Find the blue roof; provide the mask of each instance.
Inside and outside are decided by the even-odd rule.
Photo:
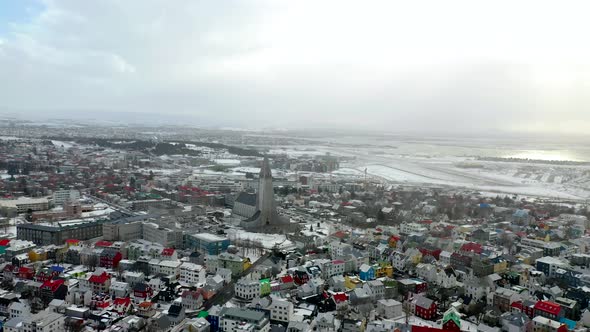
[[[558,321],[561,323],[567,324],[568,330],[573,330],[576,326],[576,322],[572,320],[566,318],[562,318]]]
[[[51,270],[54,271],[58,272],[62,272],[64,271],[64,267],[59,266],[55,265],[53,265],[52,267],[51,265]]]
[[[482,208],[490,208],[491,206],[490,204],[486,203],[480,203],[479,207]]]

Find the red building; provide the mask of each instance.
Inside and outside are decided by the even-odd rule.
[[[416,326],[411,326],[411,332],[444,332],[445,330],[437,328],[426,326],[422,326],[414,325]],[[399,329],[397,329],[393,331],[399,331]]]
[[[32,280],[34,276],[34,271],[32,268],[26,267],[20,267],[18,270],[18,278],[23,279],[27,279]]]
[[[113,302],[113,311],[114,311],[121,315],[128,313],[129,311],[132,307],[131,299],[128,297],[124,297],[126,298],[116,298]]]
[[[175,255],[175,249],[173,248],[166,248],[164,250],[163,248],[161,255],[163,260],[164,259],[173,259]]]
[[[98,271],[91,275],[89,279],[90,286],[92,287],[94,293],[103,293],[107,292],[110,287],[110,276],[107,272],[103,270],[102,273],[97,273]]]
[[[67,239],[65,242],[67,247],[73,246],[77,246],[80,242],[80,240],[74,239]]]
[[[310,277],[307,271],[296,270],[295,272],[294,270],[294,277],[293,277],[295,284],[300,285],[302,285],[306,283],[310,280]]]
[[[0,242],[0,247],[3,247],[4,249],[8,247],[10,242],[10,240],[8,239],[1,239]],[[3,250],[2,252],[4,252]]]
[[[560,305],[556,303],[548,301],[538,301],[534,307],[536,316],[542,316],[554,320],[559,321],[563,316],[563,312]]]
[[[122,253],[117,250],[113,248],[106,248],[101,252],[100,257],[100,267],[109,268],[114,268],[118,267],[119,263],[122,259]]]
[[[151,287],[145,283],[140,283],[136,284],[133,290],[134,294],[134,297],[138,299],[145,299],[149,298],[153,295],[153,291]]]
[[[433,257],[437,260],[439,260],[440,254],[442,251],[443,250],[439,248],[423,247],[418,249],[424,257],[428,255]]]
[[[111,304],[111,299],[109,295],[107,294],[95,294],[92,299],[91,302],[91,308],[101,309],[105,309],[109,307]]]
[[[281,289],[290,289],[294,287],[294,280],[292,276],[290,275],[285,275],[287,276],[280,277],[280,284]]]
[[[107,248],[112,246],[112,242],[107,241],[103,240],[96,242],[95,245],[96,248]]]
[[[48,280],[44,282],[40,288],[41,298],[44,303],[48,303],[55,299],[64,300],[67,293],[67,287],[63,279],[57,279],[53,280]]]
[[[35,280],[38,282],[42,282],[42,283],[55,278],[55,277],[59,276],[60,273],[57,271],[42,270],[36,275]]]
[[[436,318],[436,311],[437,307],[436,303],[432,300],[426,297],[422,296],[418,296],[412,301],[415,311],[415,315],[421,318],[429,320]]]
[[[349,298],[347,294],[343,292],[339,292],[341,293],[336,293],[332,295],[333,300],[334,302],[337,306],[342,305],[348,303]]]
[[[480,254],[483,252],[483,248],[480,244],[472,242],[464,244],[463,244],[460,249],[461,252],[466,253],[474,253],[479,255]]]

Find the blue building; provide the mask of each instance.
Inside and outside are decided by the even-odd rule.
[[[375,279],[375,272],[373,267],[369,265],[365,264],[362,264],[359,270],[359,275],[360,279],[364,281],[373,280]]]
[[[230,243],[228,238],[209,233],[199,233],[197,234],[191,234],[185,236],[185,246],[196,250],[204,254],[217,255],[226,251]]]

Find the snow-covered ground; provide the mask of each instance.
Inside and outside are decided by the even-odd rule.
[[[52,140],[51,143],[57,147],[62,147],[66,149],[68,149],[74,146],[74,144],[75,143],[62,141]]]
[[[367,173],[373,177],[389,183],[448,186],[466,188],[478,191],[485,191],[506,194],[516,194],[543,197],[583,200],[590,196],[590,167],[584,166],[563,166],[544,164],[528,164],[500,162],[477,161],[469,157],[459,158],[439,157],[433,158],[411,157],[407,156],[397,157],[364,156],[353,163],[343,165],[345,168],[343,174],[354,174],[348,170],[353,169],[362,174],[366,168]],[[475,167],[463,167],[461,163],[472,163]]]
[[[340,164],[340,168],[330,174],[334,178],[362,178],[366,168],[368,176],[386,183],[422,186],[455,187],[496,194],[513,194],[542,197],[583,200],[590,196],[590,166],[576,165],[563,165],[535,163],[488,161],[478,160],[476,156],[489,157],[509,157],[532,158],[540,155],[539,160],[555,159],[564,160],[590,160],[590,147],[583,145],[549,145],[546,150],[529,148],[538,142],[513,141],[508,139],[492,140],[481,138],[463,140],[408,138],[387,140],[387,137],[363,141],[362,137],[350,137],[350,145],[346,145],[346,136],[333,139],[325,138],[326,144],[291,145],[280,148],[271,145],[270,153],[280,153],[295,157],[304,155],[313,156],[328,154],[345,158]]]
[[[219,165],[228,166],[237,166],[241,164],[240,160],[234,159],[215,159],[214,162]]]
[[[242,230],[236,229],[230,229],[226,231],[228,236],[231,242],[238,241],[244,241],[248,240],[252,242],[257,242],[261,244],[265,249],[272,249],[277,244],[279,249],[295,249],[295,244],[287,239],[285,235],[273,234],[268,234],[248,232]]]

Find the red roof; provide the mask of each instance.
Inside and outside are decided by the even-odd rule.
[[[346,237],[348,235],[344,232],[342,231],[338,231],[331,235],[333,236],[341,239]]]
[[[152,307],[153,303],[148,301],[144,301],[139,304],[139,307],[144,308],[148,308]]]
[[[132,300],[128,297],[124,298],[116,298],[113,303],[115,305],[124,305],[126,306],[130,305],[131,301]]]
[[[282,283],[292,283],[294,281],[292,276],[291,275],[288,275],[284,276],[280,278]]]
[[[333,297],[335,302],[338,303],[344,302],[348,300],[348,297],[346,293],[337,293],[333,295]]]
[[[53,292],[55,292],[65,281],[62,279],[60,279],[52,280],[51,279],[46,281],[42,284],[42,288],[48,288]]]
[[[332,263],[335,264],[344,264],[346,263],[342,260],[333,260]]]
[[[78,243],[80,242],[80,240],[74,239],[67,239],[65,242],[69,244]]]
[[[425,326],[421,326],[413,325],[411,328],[411,332],[440,332],[445,331],[442,329]]]
[[[20,267],[19,269],[19,273],[31,273],[34,271],[30,268],[26,267]]]
[[[517,309],[523,310],[523,305],[522,301],[514,301],[516,302],[512,302],[510,306],[514,308],[519,308]]]
[[[481,254],[483,250],[482,246],[479,244],[472,242],[462,245],[461,250],[462,251],[475,252],[473,253]]]
[[[172,248],[167,248],[163,249],[163,250],[161,254],[163,256],[172,256],[174,254],[175,250]]]
[[[103,284],[104,283],[111,278],[109,276],[106,272],[104,272],[100,275],[95,275],[93,274],[89,279],[90,282],[95,283]]]
[[[112,243],[108,241],[101,240],[101,241],[96,242],[95,247],[108,247],[112,246]]]
[[[556,316],[560,314],[561,306],[558,304],[553,302],[547,301],[540,301],[536,303],[534,307],[536,310],[540,310]]]
[[[0,241],[0,246],[8,246],[10,242],[10,240],[8,239],[3,239],[1,240]]]

